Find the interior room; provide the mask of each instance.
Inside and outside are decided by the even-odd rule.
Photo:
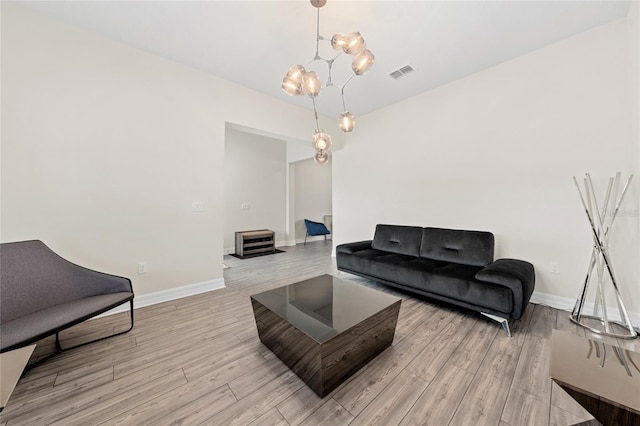
[[[636,1],[180,1],[54,1],[1,1],[0,222],[2,426],[46,424],[362,424],[497,425],[639,424],[640,392],[640,135],[640,4]],[[599,390],[585,390],[564,376],[573,364],[579,375],[599,374],[606,354],[629,373],[595,380]],[[572,354],[589,353],[587,363],[560,364],[562,344],[578,339]],[[88,296],[112,296],[108,304],[84,313],[77,304]],[[84,273],[99,281],[95,271],[109,275],[109,283],[90,295]],[[54,308],[68,316],[59,327],[44,319]],[[74,309],[46,305],[65,296]],[[310,231],[304,220],[317,222],[326,232]],[[607,392],[633,395],[621,402]],[[11,353],[21,360],[13,368]]]

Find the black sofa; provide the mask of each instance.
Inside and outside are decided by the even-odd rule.
[[[535,276],[533,264],[515,259],[501,259],[494,261],[494,235],[488,232],[445,229],[425,227],[388,225],[378,224],[372,240],[337,245],[336,252],[338,270],[357,275],[424,296],[473,310],[501,323],[510,337],[508,319],[520,319],[534,290]]]

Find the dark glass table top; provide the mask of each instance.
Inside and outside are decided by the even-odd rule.
[[[330,275],[324,275],[250,296],[320,343],[324,343],[334,336],[345,331],[402,299],[371,288],[345,281]]]
[[[640,413],[640,353],[619,347],[600,341],[553,330],[552,339],[550,374],[554,380],[586,393],[625,407]]]

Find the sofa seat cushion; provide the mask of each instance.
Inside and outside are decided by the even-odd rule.
[[[133,293],[127,292],[114,293],[88,297],[57,305],[14,319],[0,325],[1,342],[0,351],[11,348],[17,348],[34,342],[70,326],[76,324],[119,305],[133,298]]]
[[[407,277],[405,283],[420,290],[453,299],[462,301],[477,306],[483,307],[508,314],[513,310],[513,294],[509,288],[477,280],[475,276],[483,267],[431,261],[438,265],[431,269],[425,268],[425,262],[417,262],[405,265]]]
[[[391,253],[384,251],[373,249],[368,249],[356,252],[351,255],[344,256],[341,262],[343,268],[367,275],[390,281],[402,281],[405,267],[403,265],[416,259],[415,257],[406,255]]]

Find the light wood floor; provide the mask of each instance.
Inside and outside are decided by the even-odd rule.
[[[508,339],[497,323],[490,322],[476,314],[429,303],[341,272],[340,277],[399,295],[403,298],[394,344],[327,397],[320,399],[259,342],[248,295],[324,273],[337,274],[329,242],[322,241],[286,248],[287,252],[243,261],[226,255],[224,262],[232,268],[225,270],[225,289],[136,310],[136,327],[128,334],[71,351],[30,370],[19,383],[5,410],[0,415],[0,425],[162,425],[166,424],[247,425],[480,425],[512,426],[529,425],[567,425],[592,418],[548,378],[550,338],[551,330],[557,328],[581,335],[585,332],[569,323],[567,313],[539,305],[530,305],[522,320],[512,325],[514,337]],[[90,321],[62,334],[63,345],[123,328],[128,320],[125,313]],[[39,345],[34,356],[40,356],[53,347],[51,338]],[[618,343],[639,347],[638,341]]]

